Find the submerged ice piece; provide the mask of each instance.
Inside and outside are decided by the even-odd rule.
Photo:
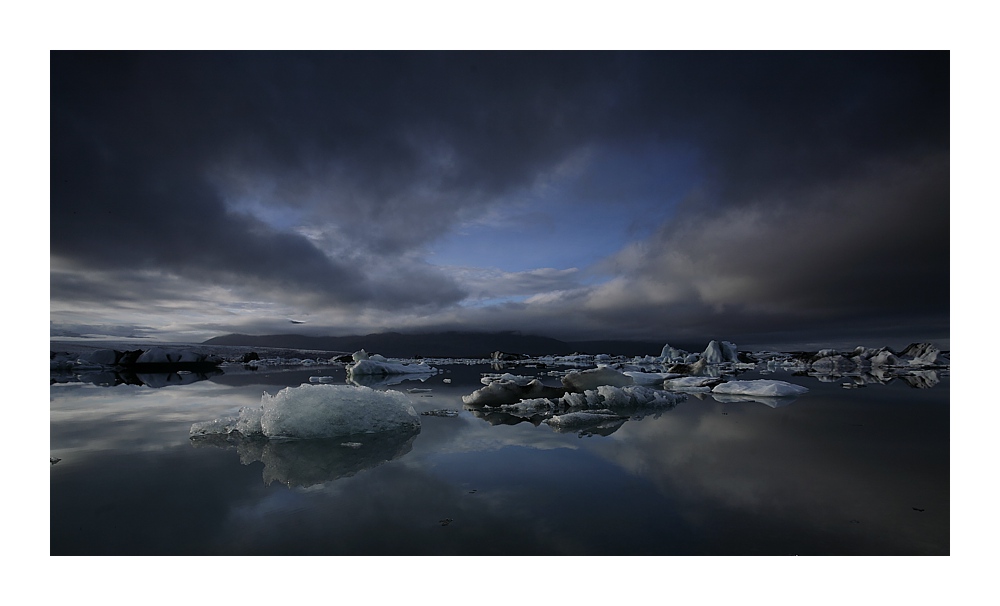
[[[298,387],[284,388],[275,395],[263,394],[260,408],[243,407],[237,417],[226,417],[203,423],[195,423],[190,430],[190,436],[224,435],[236,432],[245,437],[260,435],[270,438],[295,438],[304,439],[327,438],[347,435],[399,430],[411,431],[420,427],[420,419],[406,395],[396,391],[380,391],[360,386],[317,384],[304,384]]]

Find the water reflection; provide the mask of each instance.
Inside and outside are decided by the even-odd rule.
[[[841,382],[845,388],[863,387],[871,384],[886,385],[898,379],[913,388],[923,389],[930,388],[940,383],[942,377],[945,372],[937,369],[919,369],[913,370],[907,369],[875,367],[866,372],[841,373],[837,372],[818,372],[814,370],[793,373],[798,376],[807,376],[825,383]]]
[[[170,386],[187,385],[222,375],[224,371],[217,369],[204,371],[189,371],[183,370],[175,372],[149,373],[138,373],[126,370],[103,370],[79,373],[55,371],[50,372],[50,384],[79,383],[88,383],[104,387],[112,387],[120,385],[132,385],[159,388]]]
[[[349,435],[327,439],[295,440],[270,440],[260,437],[245,438],[237,434],[200,436],[192,436],[191,443],[195,448],[210,447],[236,450],[243,465],[261,462],[264,466],[262,475],[265,486],[275,482],[291,487],[307,487],[351,476],[361,471],[368,470],[400,457],[410,452],[414,441],[420,430]]]
[[[405,381],[418,381],[422,383],[434,375],[432,372],[427,374],[401,374],[379,375],[348,375],[346,379],[347,384],[375,388],[401,384]]]
[[[722,403],[744,403],[751,402],[760,403],[773,408],[777,408],[787,406],[798,400],[797,396],[774,397],[766,396],[755,396],[740,394],[724,394],[710,393],[711,397],[716,401]]]
[[[492,426],[509,426],[528,423],[536,427],[545,424],[558,433],[576,433],[582,437],[597,435],[610,436],[628,421],[639,421],[648,416],[659,418],[662,413],[675,408],[677,402],[652,408],[636,407],[610,407],[599,410],[567,407],[556,404],[557,408],[546,410],[519,410],[515,408],[500,409],[465,404],[464,409],[477,418],[485,421]]]

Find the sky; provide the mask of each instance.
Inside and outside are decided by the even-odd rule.
[[[198,341],[227,333],[345,335],[390,331],[518,331],[568,340],[617,339],[688,343],[720,338],[753,347],[893,345],[925,340],[948,346],[950,333],[950,52],[573,51],[53,52],[50,56],[50,336]]]

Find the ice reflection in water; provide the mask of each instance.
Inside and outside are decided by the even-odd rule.
[[[264,463],[263,478],[265,486],[275,482],[291,487],[307,487],[355,475],[359,472],[371,469],[409,453],[419,432],[418,428],[410,431],[395,431],[366,434],[347,435],[335,438],[303,440],[271,440],[261,437],[244,438],[238,434],[198,436],[193,436],[190,441],[195,448],[212,447],[236,450],[243,465],[249,465],[255,462]]]

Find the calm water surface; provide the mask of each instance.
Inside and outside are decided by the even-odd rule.
[[[458,410],[458,416],[422,415],[419,434],[358,437],[359,448],[344,447],[344,440],[234,443],[189,439],[190,424],[233,414],[242,406],[259,406],[261,394],[308,382],[310,376],[327,375],[343,383],[343,368],[225,373],[194,382],[190,376],[148,378],[147,385],[103,386],[87,382],[55,382],[50,387],[51,456],[62,459],[51,466],[51,555],[144,554],[523,555],[949,555],[949,378],[921,390],[900,379],[852,390],[811,377],[777,373],[768,376],[808,387],[812,391],[789,403],[727,402],[691,397],[671,409],[637,416],[614,429],[568,433],[507,416],[467,410],[461,399],[480,387],[480,373],[497,371],[487,366],[454,365],[423,381],[407,381],[377,389],[431,389],[409,395],[417,411]],[[513,374],[542,374],[542,370],[514,366]]]

